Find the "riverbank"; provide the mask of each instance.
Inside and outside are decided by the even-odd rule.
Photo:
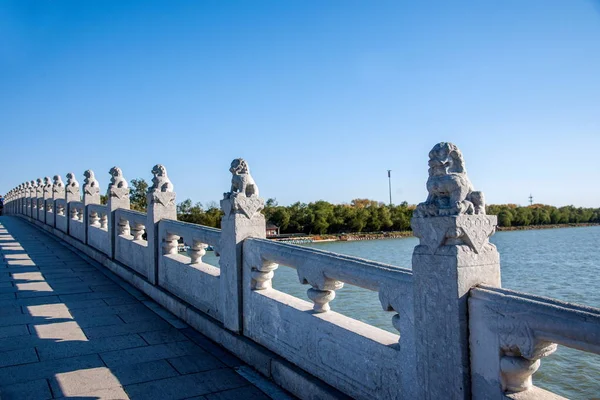
[[[299,237],[280,239],[273,239],[273,240],[296,244],[312,243],[319,242],[350,241],[375,240],[413,237],[412,231],[396,231],[394,232],[380,232],[337,234],[313,235],[308,235]],[[511,231],[530,230],[551,229],[564,228],[581,227],[600,226],[600,223],[570,223],[568,224],[560,224],[538,225],[503,227],[497,227],[497,231]]]
[[[539,225],[521,226],[501,227],[497,227],[497,231],[507,231],[528,230],[553,229],[562,228],[585,227],[596,226],[600,226],[600,223],[569,223],[567,224],[557,224]]]

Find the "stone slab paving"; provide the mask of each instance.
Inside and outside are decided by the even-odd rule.
[[[0,399],[8,400],[72,398],[83,399],[196,399],[209,400],[290,398],[276,389],[269,397],[245,377],[251,369],[234,356],[188,326],[115,275],[87,263],[65,245],[45,232],[16,217],[4,216],[0,218]],[[271,384],[266,381],[256,385],[264,388]]]

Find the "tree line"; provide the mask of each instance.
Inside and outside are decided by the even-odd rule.
[[[332,234],[370,232],[409,231],[414,206],[404,202],[398,205],[391,205],[367,199],[355,199],[347,204],[334,204],[321,200],[309,203],[296,202],[288,206],[279,205],[276,200],[271,198],[266,201],[263,213],[267,221],[279,227],[281,233]],[[498,226],[503,227],[580,223],[600,223],[600,208],[586,208],[570,206],[558,207],[540,204],[535,204],[528,206],[519,206],[515,204],[487,205],[486,210],[487,214],[498,216]],[[191,199],[187,199],[177,205],[178,220],[218,228],[223,214],[216,202],[211,202],[205,206],[201,202],[193,203]],[[132,179],[131,184],[130,200],[132,210],[146,211],[146,194],[148,186],[144,179]]]

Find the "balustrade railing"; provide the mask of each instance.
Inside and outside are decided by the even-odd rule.
[[[525,394],[530,391],[540,398],[550,396],[543,390],[534,386],[532,376],[538,369],[543,358],[553,353],[559,345],[591,353],[600,354],[600,309],[560,301],[553,299],[501,288],[482,286],[471,290],[469,301],[473,386],[473,394],[475,398],[503,399],[505,394]]]
[[[485,215],[484,196],[469,184],[460,150],[450,143],[439,143],[430,153],[429,198],[417,206],[412,221],[413,232],[420,240],[413,253],[412,270],[300,246],[265,240],[265,217],[260,213],[264,203],[243,159],[231,162],[232,183],[222,202],[222,230],[176,221],[175,192],[163,166],[154,166],[152,184],[147,193],[148,213],[129,210],[129,188],[119,168],[112,168],[107,205],[100,205],[99,184],[92,171],[87,170],[82,203],[77,180],[69,173],[66,194],[58,175],[50,185],[49,178],[28,182],[7,193],[4,212],[21,216],[53,233],[99,261],[214,340],[222,344],[301,398],[320,398],[302,385],[298,373],[292,379],[280,359],[285,359],[355,399],[381,399],[506,399],[560,398],[535,386],[534,374],[542,361],[560,345],[600,355],[600,310],[500,288],[500,257],[488,238],[495,232],[496,217]],[[343,290],[349,284],[377,294],[382,310],[394,312],[390,319],[398,335],[336,312],[335,294]],[[280,291],[272,285],[279,268],[294,268],[300,283],[308,286],[307,301]],[[219,267],[202,261],[210,245],[219,256]]]
[[[214,318],[222,322],[223,298],[224,294],[220,288],[221,270],[216,267],[203,262],[202,257],[206,254],[206,250],[210,245],[218,254],[221,235],[221,230],[198,225],[170,220],[163,220],[159,222],[158,238],[159,246],[158,275],[158,284],[185,301]],[[187,249],[183,254],[178,251],[180,239],[183,239],[183,247]]]
[[[415,375],[411,371],[414,360],[414,334],[412,302],[413,287],[411,270],[362,259],[263,239],[249,238],[244,241],[244,331],[247,336],[334,386],[338,386],[342,381],[346,392],[355,398],[396,398],[399,392],[410,398]],[[331,305],[337,291],[342,289],[345,283],[378,293],[382,309],[396,312],[392,318],[394,327],[400,332],[399,336],[331,311]],[[272,288],[272,281],[279,265],[295,268],[300,283],[311,286],[306,292],[311,304]],[[369,365],[368,373],[364,370],[364,365]],[[328,339],[324,338],[336,338],[333,343]]]
[[[112,256],[110,234],[108,231],[108,223],[109,213],[106,205],[91,204],[86,207],[88,226],[85,228],[87,233],[86,236],[87,244],[93,247],[108,256]]]

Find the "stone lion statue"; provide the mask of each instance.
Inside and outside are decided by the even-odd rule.
[[[122,170],[118,167],[116,166],[111,168],[109,172],[111,176],[111,180],[109,186],[111,188],[120,188],[124,189],[128,188],[128,184],[123,175]]]
[[[59,192],[63,187],[64,189],[64,184],[60,175],[55,175],[53,178],[53,192]]]
[[[94,172],[91,170],[86,170],[84,173],[84,190],[86,194],[93,195],[98,194],[100,190],[99,186],[99,182],[96,180]]]
[[[470,214],[485,214],[485,202],[483,192],[474,191],[466,172],[464,160],[462,154],[456,145],[448,142],[442,142],[435,145],[429,154],[429,177],[427,181],[427,189],[429,194],[426,201],[418,205],[415,211],[416,216],[423,217]]]
[[[44,193],[51,193],[52,189],[52,185],[50,177],[44,177],[43,184],[43,189]]]
[[[71,192],[79,191],[79,183],[76,178],[74,173],[70,172],[66,174],[67,182],[67,187]]]
[[[154,176],[152,180],[153,185],[149,188],[149,192],[174,192],[174,186],[168,177],[166,169],[162,164],[156,164],[151,171]]]
[[[240,194],[242,194],[248,197],[258,197],[259,193],[258,188],[249,171],[248,163],[243,158],[238,158],[231,161],[231,166],[229,170],[232,174],[231,191],[225,194],[226,198]]]

